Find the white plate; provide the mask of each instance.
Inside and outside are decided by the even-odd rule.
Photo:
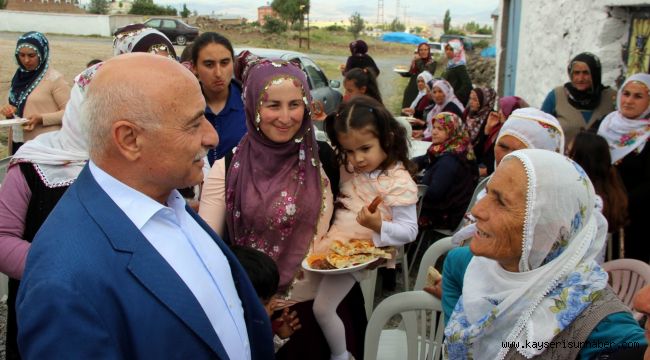
[[[5,127],[22,124],[23,124],[29,121],[25,118],[14,118],[12,119],[0,120],[0,127]]]
[[[410,123],[411,123],[416,120],[416,118],[408,116],[395,116],[395,119],[399,121],[402,120],[402,121],[406,121]]]
[[[376,258],[367,262],[350,267],[339,269],[332,269],[328,270],[316,269],[311,268],[308,263],[306,258],[302,261],[302,266],[305,270],[318,273],[325,274],[341,274],[348,273],[364,269],[366,267],[378,259]]]
[[[409,150],[409,157],[411,158],[425,154],[432,143],[427,141],[413,140],[411,140]]]
[[[408,73],[409,71],[409,69],[407,68],[394,68],[393,71],[400,73]]]

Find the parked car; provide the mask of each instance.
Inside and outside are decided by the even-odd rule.
[[[158,30],[167,36],[172,42],[182,46],[189,42],[195,41],[199,34],[199,29],[189,25],[177,19],[161,18],[152,18],[143,24],[147,26]]]
[[[473,49],[473,42],[469,37],[461,35],[451,34],[445,34],[440,37],[440,42],[442,43],[446,43],[453,39],[458,39],[462,41],[464,46],[464,49],[468,51],[472,51]]]
[[[245,50],[247,50],[256,55],[263,57],[281,59],[296,62],[307,76],[311,95],[314,100],[318,100],[322,102],[326,113],[330,113],[335,111],[342,100],[342,94],[335,89],[340,88],[341,84],[339,80],[328,80],[321,68],[310,58],[304,54],[287,50],[273,49],[249,48],[235,48],[236,55]]]

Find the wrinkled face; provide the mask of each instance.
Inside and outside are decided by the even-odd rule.
[[[446,97],[444,92],[438,87],[434,87],[431,92],[433,101],[437,104],[440,105],[444,104],[445,99]]]
[[[215,147],[218,143],[218,136],[214,128],[204,116],[205,103],[199,85],[195,79],[184,79],[175,83],[177,87],[177,91],[169,93],[161,92],[153,95],[161,106],[165,107],[164,114],[160,128],[144,129],[143,134],[145,143],[144,157],[147,158],[142,162],[148,166],[147,172],[160,189],[167,191],[199,184],[203,181],[203,160],[209,149]]]
[[[35,70],[39,65],[40,59],[36,51],[28,47],[24,47],[19,50],[18,55],[19,60],[22,65],[26,70],[31,71]]]
[[[519,263],[522,253],[523,227],[525,216],[526,192],[527,180],[524,168],[521,162],[516,159],[511,159],[499,165],[486,187],[487,194],[472,208],[471,213],[477,220],[476,224],[477,230],[470,245],[470,249],[474,255],[487,257],[496,261],[505,269],[512,272],[517,272]]]
[[[504,135],[498,139],[494,149],[495,156],[495,160],[497,165],[498,166],[503,158],[508,154],[514,151],[527,148],[527,146],[520,140],[513,136],[509,135]]]
[[[418,54],[420,58],[425,59],[429,56],[430,51],[429,47],[423,44],[418,47]]]
[[[359,87],[357,87],[353,80],[346,79],[343,84],[344,84],[345,93],[344,96],[344,101],[346,101],[350,100],[353,96],[360,95],[364,95],[366,92],[366,88],[365,86]]]
[[[337,138],[350,164],[354,167],[355,171],[368,173],[377,169],[386,160],[387,155],[381,147],[378,138],[369,126],[360,130],[351,129],[346,133],[337,133]]]
[[[215,43],[210,43],[199,51],[197,62],[194,66],[194,72],[203,86],[203,90],[208,93],[215,94],[219,94],[227,90],[231,81],[233,73],[233,61],[231,52],[223,45]]]
[[[474,112],[478,112],[478,111],[480,107],[480,103],[475,91],[472,90],[470,93],[469,102],[469,106],[471,111]]]
[[[419,91],[422,91],[426,89],[426,85],[424,79],[420,77],[418,77],[417,80],[417,87]]]
[[[628,83],[622,90],[620,100],[620,111],[622,115],[629,119],[636,119],[643,115],[643,113],[647,110],[650,103],[650,98],[649,89],[642,83],[634,81]]]
[[[303,101],[303,97],[302,88],[290,79],[286,79],[282,82],[270,85],[266,92],[266,96],[258,110],[260,117],[260,122],[259,127],[262,133],[270,140],[276,143],[285,143],[293,139],[296,134],[301,127],[305,110],[305,105]]]
[[[586,91],[592,89],[592,78],[589,67],[586,63],[577,61],[573,63],[571,75],[571,81],[574,87],[580,91]]]
[[[633,308],[640,313],[646,316],[645,329],[645,334],[646,340],[650,341],[650,320],[647,319],[650,317],[650,285],[646,285],[646,286],[639,290],[634,297]],[[644,360],[650,360],[650,347],[645,351]]]
[[[434,120],[434,122],[432,126],[432,136],[431,140],[432,144],[438,145],[443,143],[449,139],[449,133],[446,127],[444,126],[439,122]]]

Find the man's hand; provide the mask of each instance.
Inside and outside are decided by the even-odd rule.
[[[423,290],[436,297],[436,298],[441,299],[442,297],[442,283],[443,279],[441,278],[437,280],[436,280],[433,286],[428,287],[424,287],[424,289]]]

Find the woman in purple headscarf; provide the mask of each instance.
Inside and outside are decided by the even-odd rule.
[[[314,294],[321,275],[303,271],[301,263],[315,239],[324,236],[328,229],[333,209],[333,186],[338,184],[338,167],[326,165],[333,151],[328,146],[315,140],[310,113],[311,96],[305,75],[296,65],[282,60],[259,59],[246,52],[238,57],[237,62],[245,64],[234,71],[243,79],[247,131],[232,155],[219,160],[214,165],[204,185],[199,214],[221,235],[227,234],[230,243],[254,248],[267,254],[276,262],[280,275],[280,293],[273,299],[276,311],[288,307],[297,312],[302,326],[277,353],[277,359],[329,359],[329,349],[312,312]],[[363,358],[361,351],[366,321],[360,289],[357,285],[342,303],[339,314],[345,324],[348,335],[348,347],[355,357]]]
[[[487,120],[484,124],[483,128],[479,135],[475,150],[476,155],[479,165],[480,177],[489,176],[494,170],[495,164],[494,149],[499,132],[503,124],[513,111],[520,108],[529,107],[526,101],[516,96],[508,96],[498,99],[499,110],[491,112]]]
[[[355,40],[350,43],[349,46],[351,54],[348,58],[346,64],[341,66],[342,75],[345,75],[351,69],[356,68],[367,69],[371,69],[374,73],[375,77],[379,76],[380,71],[377,66],[373,59],[367,54],[368,50],[368,46],[366,42],[362,40]]]

